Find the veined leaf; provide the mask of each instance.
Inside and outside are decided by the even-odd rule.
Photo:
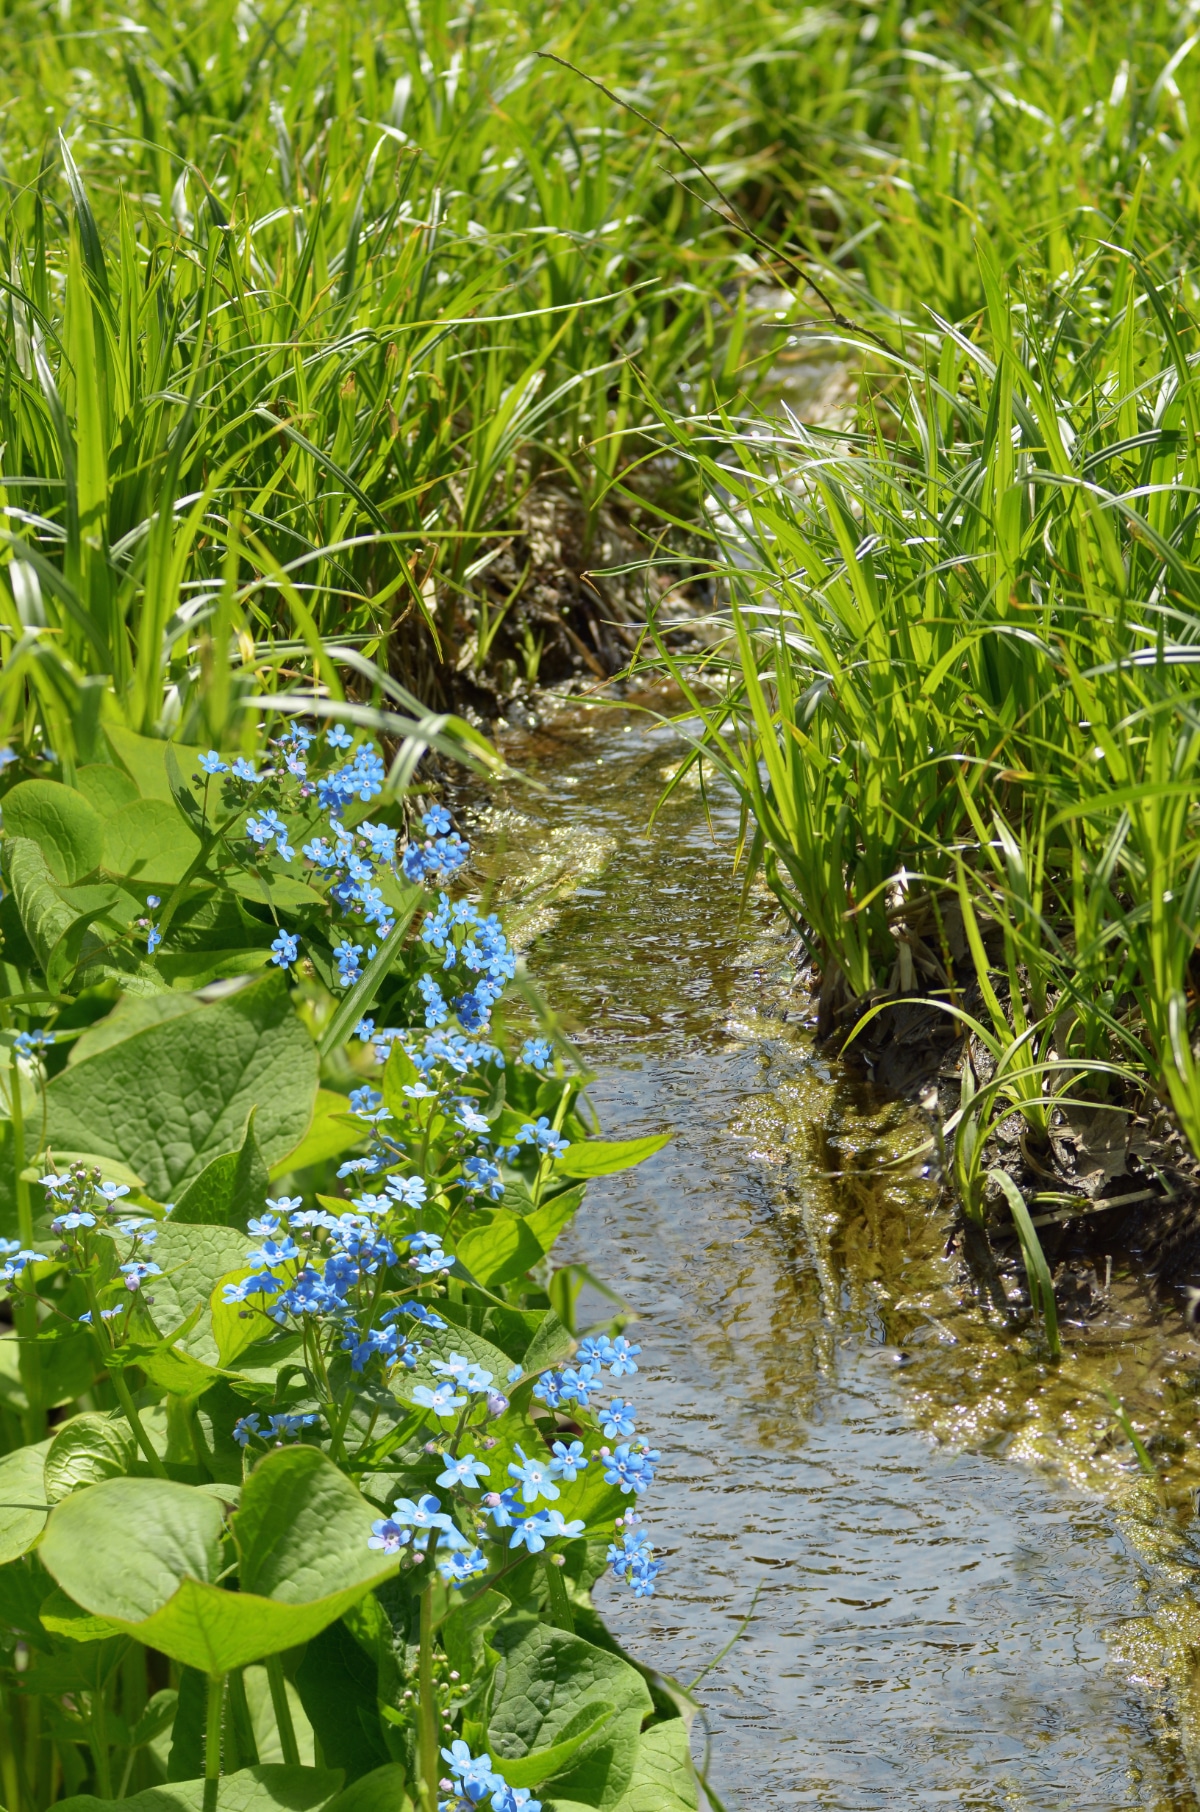
[[[665,1147],[673,1136],[670,1132],[626,1141],[610,1141],[594,1140],[572,1143],[564,1155],[555,1161],[555,1173],[565,1177],[588,1178],[614,1174],[638,1165]]]

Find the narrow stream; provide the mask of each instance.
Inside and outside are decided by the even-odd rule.
[[[509,756],[546,783],[544,795],[510,788],[483,819],[528,920],[530,968],[599,1077],[591,1095],[611,1137],[673,1127],[673,1144],[636,1172],[592,1184],[569,1254],[620,1293],[640,1317],[639,1424],[665,1456],[645,1513],[668,1557],[658,1596],[644,1603],[607,1581],[597,1589],[610,1624],[634,1654],[687,1684],[729,1643],[759,1592],[752,1621],[701,1684],[712,1784],[729,1812],[809,1806],[855,1812],[878,1807],[1195,1811],[1200,1701],[1192,1707],[1200,1554],[1190,1492],[1200,1473],[1192,1432],[1200,1346],[1117,1266],[1105,1315],[1078,1334],[1057,1373],[1038,1364],[1029,1339],[981,1313],[957,1259],[945,1253],[948,1219],[915,1173],[881,1184],[875,1164],[920,1135],[909,1112],[834,1074],[813,1052],[806,1005],[768,900],[755,897],[742,918],[730,858],[737,813],[684,785],[648,831],[649,814],[682,750],[671,731],[597,707],[513,741]],[[1116,1390],[1139,1426],[1165,1431],[1162,1486],[1142,1479],[1100,1386]],[[601,1299],[584,1293],[584,1319],[604,1313]]]

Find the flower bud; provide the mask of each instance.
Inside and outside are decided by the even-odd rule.
[[[487,1399],[487,1409],[489,1417],[493,1419],[503,1414],[509,1407],[509,1399],[498,1392],[489,1392]]]

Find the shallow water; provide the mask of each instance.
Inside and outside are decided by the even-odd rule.
[[[958,1259],[945,1251],[949,1220],[913,1167],[881,1185],[876,1159],[911,1148],[921,1131],[908,1112],[835,1075],[812,1051],[806,1004],[768,902],[756,896],[743,916],[728,860],[737,818],[684,785],[648,832],[647,816],[681,748],[674,736],[598,709],[518,742],[509,753],[548,784],[542,797],[511,790],[488,820],[509,874],[533,873],[530,968],[598,1075],[591,1095],[612,1137],[674,1127],[673,1144],[636,1172],[592,1184],[569,1252],[620,1293],[640,1316],[639,1426],[665,1454],[646,1514],[669,1560],[656,1597],[645,1603],[607,1582],[597,1589],[608,1621],[634,1654],[687,1684],[755,1614],[701,1684],[712,1785],[728,1810],[809,1806],[856,1812],[883,1807],[1196,1809],[1188,1758],[1197,1759],[1191,1680],[1200,1634],[1195,1587],[1200,1556],[1189,1492],[1200,1471],[1190,1434],[1200,1347],[1117,1269],[1102,1326],[1075,1330],[1071,1354],[1056,1374],[1039,1365],[1030,1337],[982,1313]],[[1143,1481],[1099,1386],[1116,1390],[1141,1429],[1170,1435],[1161,1485]]]

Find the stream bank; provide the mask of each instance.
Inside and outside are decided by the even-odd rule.
[[[526,880],[508,907],[525,920],[530,970],[598,1075],[591,1096],[612,1137],[674,1127],[673,1144],[636,1172],[594,1183],[569,1251],[631,1304],[648,1362],[634,1397],[664,1463],[646,1514],[669,1559],[657,1597],[640,1603],[607,1582],[598,1589],[607,1620],[636,1656],[687,1683],[719,1653],[757,1602],[742,1636],[701,1682],[713,1785],[731,1812],[744,1808],[931,1806],[1195,1810],[1200,1744],[1191,1684],[1200,1542],[1190,1500],[1200,1469],[1193,1428],[1200,1345],[1118,1261],[1101,1320],[1065,1328],[1070,1355],[1055,1372],[1040,1363],[1028,1336],[985,1313],[946,1237],[951,1221],[914,1169],[882,1182],[877,1164],[914,1144],[913,1117],[814,1056],[808,1009],[769,899],[754,897],[739,923],[739,886],[729,869],[737,812],[686,787],[646,830],[651,810],[682,750],[672,731],[601,707],[575,706],[507,750],[547,791],[509,790],[482,819],[506,875]],[[1150,1442],[1161,1477],[1143,1480],[1103,1390],[1114,1391]],[[583,1320],[605,1313],[602,1299],[585,1291]]]

